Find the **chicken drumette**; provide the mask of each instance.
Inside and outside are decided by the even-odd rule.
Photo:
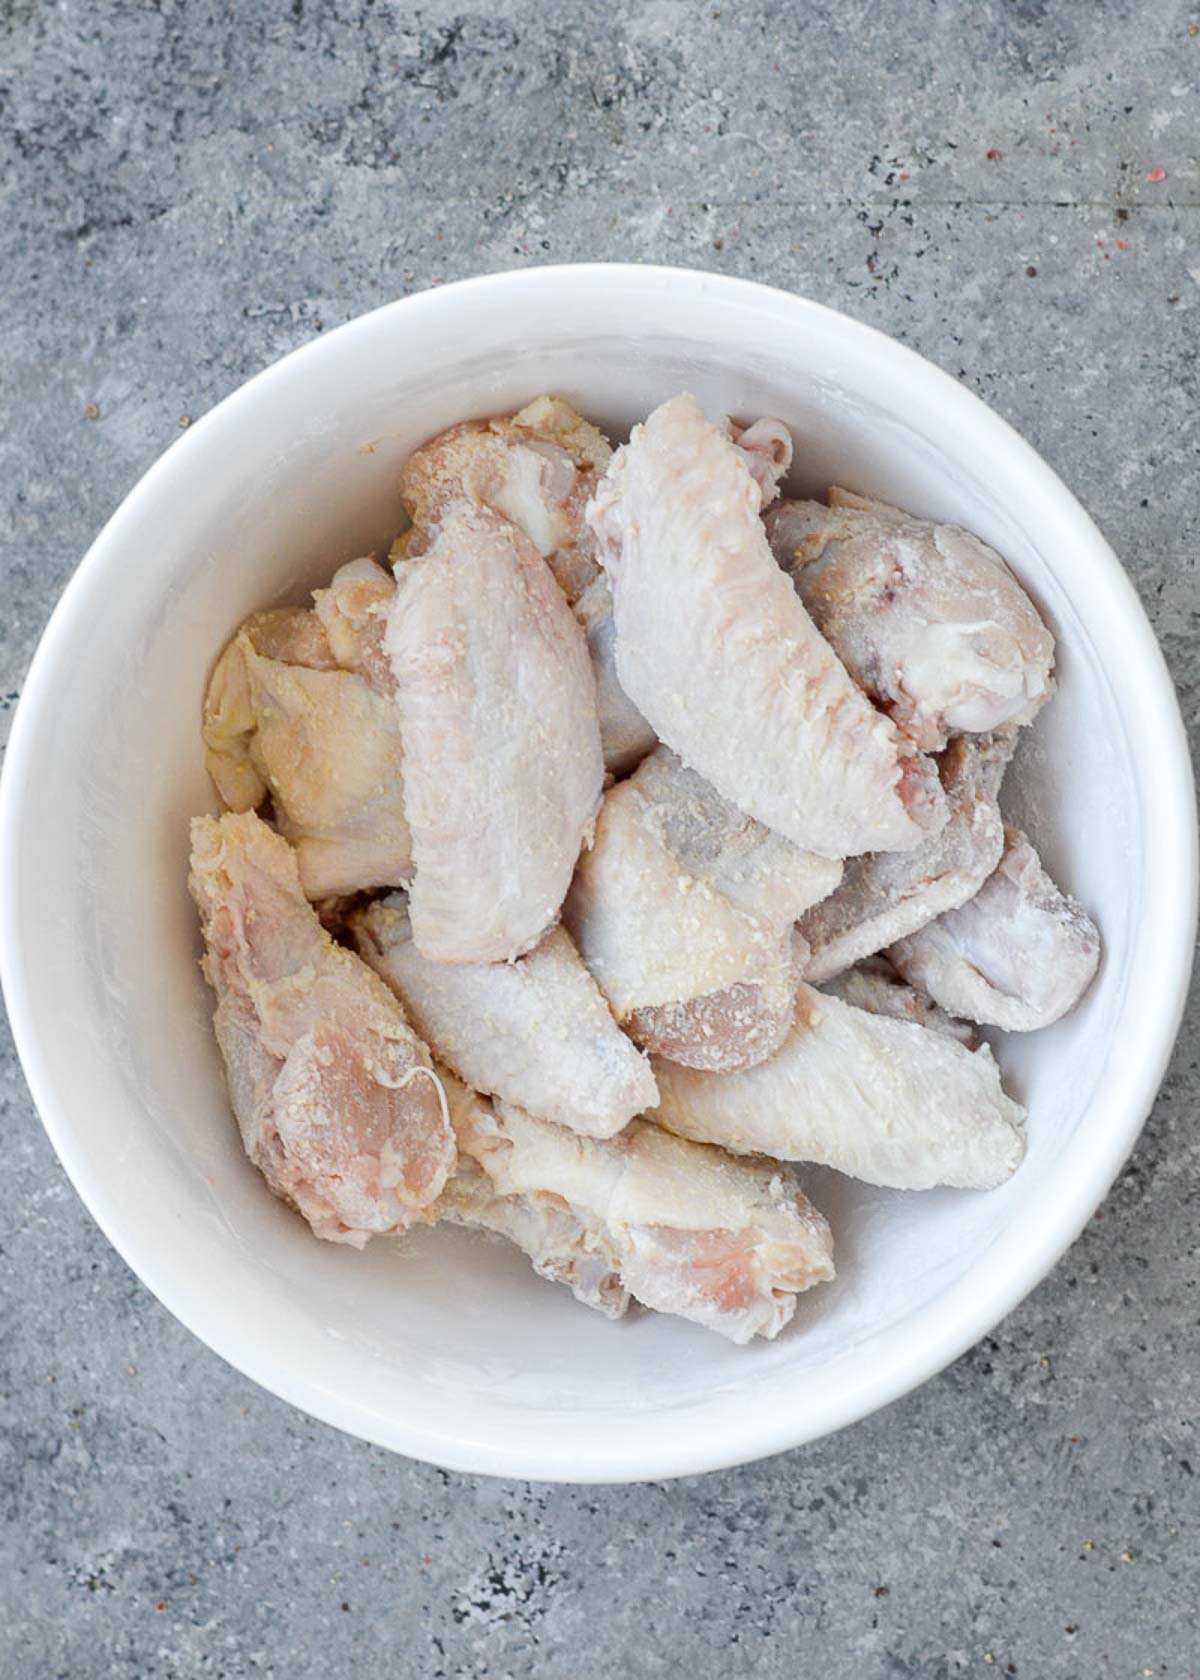
[[[785,502],[765,516],[771,545],[815,621],[853,677],[919,747],[934,751],[957,732],[986,732],[1028,721],[1052,691],[1053,639],[1023,589],[995,551],[963,529],[920,520],[887,505],[833,487],[828,506],[815,502]]]
[[[276,1194],[299,1209],[319,1237],[362,1247],[370,1236],[425,1221],[455,1162],[454,1138],[427,1049],[411,1030],[393,994],[359,959],[330,940],[302,891],[292,847],[252,813],[198,819],[192,824],[191,890],[201,915],[206,947],[203,969],[217,996],[216,1035],[224,1058],[232,1103],[247,1154]]]
[[[756,1335],[772,1339],[793,1316],[797,1294],[834,1276],[829,1226],[801,1193],[789,1171],[775,1163],[737,1161],[720,1150],[694,1144],[637,1120],[617,1137],[600,1141],[534,1117],[505,1102],[488,1103],[460,1089],[451,1093],[451,1110],[464,1169],[450,1182],[438,1208],[445,1218],[502,1232],[527,1252],[540,1274],[568,1285],[581,1301],[616,1318],[631,1297],[656,1310],[681,1316],[744,1344]]]
[[[213,672],[206,699],[203,730],[209,770],[225,804],[233,811],[256,810],[270,793],[278,826],[294,844],[304,891],[313,900],[407,882],[413,873],[411,839],[404,811],[400,725],[390,668],[382,655],[384,617],[394,589],[391,578],[368,558],[341,567],[329,589],[317,592],[315,609],[285,608],[253,614],[229,644]]]
[[[1056,888],[1024,833],[1008,828],[999,864],[973,899],[890,947],[889,955],[902,975],[952,1014],[1012,1031],[1032,1031],[1057,1021],[1077,1003],[1096,973],[1101,949],[1098,929],[1080,905]]]

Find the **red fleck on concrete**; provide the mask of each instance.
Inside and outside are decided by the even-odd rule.
[[[986,154],[987,159],[991,161],[1000,161],[1002,154],[999,149],[993,147],[988,150]]]
[[[1167,171],[1159,165],[1150,171],[1147,176],[1147,180],[1152,183],[1157,184],[1167,179]]]

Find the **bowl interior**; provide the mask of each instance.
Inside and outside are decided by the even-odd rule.
[[[736,1423],[760,1406],[789,1409],[793,1440],[845,1419],[848,1374],[890,1357],[914,1317],[963,1286],[1084,1133],[1124,1000],[1143,873],[1137,790],[1125,722],[1086,626],[1027,519],[1015,466],[983,478],[955,430],[910,412],[894,381],[872,384],[871,343],[842,347],[827,315],[796,306],[785,327],[701,294],[641,306],[598,295],[586,319],[572,306],[488,311],[466,291],[453,330],[397,307],[356,324],[252,384],[173,449],[104,534],[43,652],[37,706],[41,766],[27,774],[16,833],[22,894],[15,913],[23,974],[53,1103],[55,1143],[97,1216],[142,1275],[193,1328],[261,1381],[347,1428],[446,1464],[538,1474],[654,1474],[747,1456]],[[1002,551],[1057,635],[1060,692],[1025,738],[1006,790],[1007,812],[1027,826],[1054,876],[1099,918],[1106,949],[1100,976],[1080,1008],[1052,1030],[999,1044],[1007,1086],[1029,1106],[1029,1156],[1013,1181],[993,1193],[884,1193],[817,1170],[801,1177],[835,1227],[838,1281],[802,1299],[794,1326],[775,1343],[741,1350],[686,1324],[643,1314],[613,1326],[577,1306],[501,1242],[442,1228],[356,1253],[322,1244],[269,1195],[242,1155],[226,1098],[186,882],[188,817],[216,806],[202,763],[197,719],[211,662],[245,613],[269,603],[302,599],[342,561],[385,545],[399,522],[397,468],[410,448],[452,420],[513,408],[551,388],[620,436],[658,400],[687,387],[712,411],[780,415],[797,439],[795,489],[821,493],[832,480],[973,529]],[[654,1417],[656,1434],[631,1447],[633,1416]]]

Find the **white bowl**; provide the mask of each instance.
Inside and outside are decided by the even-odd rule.
[[[179,440],[134,489],[90,550],[61,599],[32,664],[9,748],[0,808],[0,953],[12,1024],[34,1098],[59,1156],[102,1229],[149,1288],[201,1339],[260,1384],[316,1416],[376,1443],[454,1469],[577,1481],[660,1478],[744,1461],[816,1438],[900,1396],[984,1335],[1053,1265],[1103,1197],[1139,1131],[1167,1062],[1186,992],[1195,915],[1196,841],[1189,762],[1172,686],[1138,599],[1101,535],[1048,467],[983,403],[915,354],[843,316],[776,290],[695,272],[591,265],[504,274],[428,292],[381,309],[307,346],[245,385]],[[586,1312],[503,1245],[441,1229],[357,1253],[317,1242],[246,1164],[228,1108],[185,884],[188,817],[214,804],[201,759],[197,722],[207,674],[226,637],[253,607],[303,596],[341,561],[384,544],[399,521],[397,467],[414,444],[459,418],[512,409],[547,388],[561,393],[615,433],[684,387],[713,411],[781,415],[797,437],[798,485],[820,491],[832,480],[976,530],[1011,561],[1058,635],[1060,692],[1025,742],[1008,792],[1054,875],[1095,913],[1106,942],[1102,971],[1082,1005],[1054,1029],[1000,1045],[1008,1085],[1029,1107],[1029,1155],[1013,1181],[993,1193],[882,1193],[816,1170],[801,1177],[835,1228],[839,1281],[802,1298],[794,1325],[775,1343],[741,1350],[684,1323],[645,1314],[615,1326]]]

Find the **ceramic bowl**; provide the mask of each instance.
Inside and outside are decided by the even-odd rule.
[[[124,501],[74,574],[36,652],[9,745],[0,812],[0,950],[11,1021],[34,1098],[57,1153],[101,1228],[141,1279],[197,1336],[252,1379],[310,1414],[385,1447],[454,1469],[566,1481],[654,1479],[742,1462],[814,1439],[891,1402],[981,1338],[1052,1266],[1103,1198],[1146,1117],[1177,1031],[1193,948],[1196,860],[1191,775],[1175,696],[1148,622],[1116,557],[1056,475],[997,415],[936,367],[867,327],[797,296],[699,272],[585,265],[494,275],[401,300],[318,339],[247,383],[177,441]],[[186,878],[188,817],[214,806],[197,734],[202,695],[215,654],[250,609],[303,598],[342,561],[385,545],[400,521],[398,466],[414,446],[454,420],[506,410],[553,389],[619,437],[660,400],[686,388],[712,411],[782,416],[796,436],[795,489],[820,493],[833,481],[976,531],[1008,558],[1056,633],[1060,692],[1024,740],[1006,795],[1052,872],[1098,919],[1106,954],[1083,1004],[1053,1029],[999,1044],[1007,1085],[1029,1107],[1027,1159],[1012,1181],[992,1193],[893,1194],[813,1170],[800,1177],[835,1229],[838,1281],[802,1297],[794,1324],[774,1343],[740,1349],[683,1322],[641,1313],[612,1325],[534,1276],[516,1249],[443,1228],[355,1251],[319,1243],[269,1192],[243,1156],[223,1085]]]

